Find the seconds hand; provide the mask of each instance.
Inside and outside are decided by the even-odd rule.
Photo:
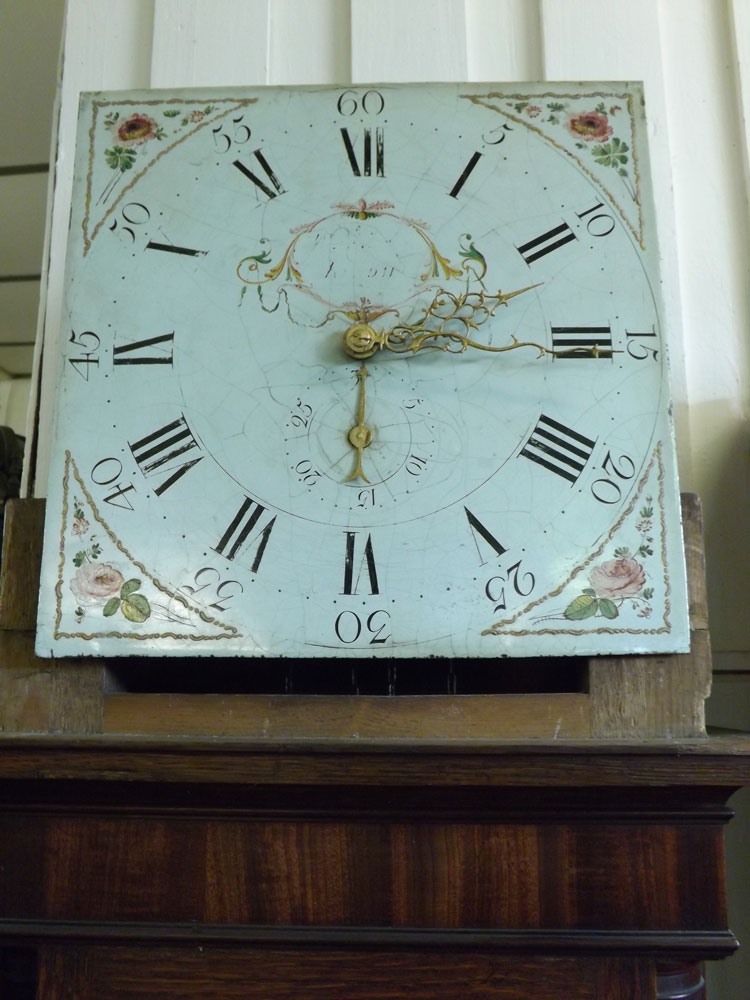
[[[365,423],[365,415],[366,399],[365,380],[369,373],[363,361],[357,375],[359,390],[357,422],[350,430],[348,434],[348,441],[357,452],[357,459],[356,466],[352,474],[343,481],[348,482],[360,478],[370,484],[362,469],[362,455],[364,448],[368,447],[372,440],[372,433]]]

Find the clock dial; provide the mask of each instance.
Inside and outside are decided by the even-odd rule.
[[[39,654],[104,653],[325,656],[491,656],[675,650],[688,648],[686,599],[644,131],[638,87],[601,85],[586,91],[438,85],[96,95],[83,98],[56,430],[38,636]]]

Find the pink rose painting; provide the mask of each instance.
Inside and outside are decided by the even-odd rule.
[[[124,147],[140,145],[153,138],[159,138],[159,127],[154,119],[144,114],[136,113],[124,120],[115,122],[112,126],[112,133],[115,139]]]
[[[570,114],[566,123],[567,128],[574,136],[587,142],[595,140],[602,141],[610,137],[613,133],[613,129],[609,122],[607,115],[594,111]]]
[[[619,558],[599,564],[592,569],[589,575],[589,582],[597,597],[613,599],[637,596],[646,584],[646,576],[642,565],[636,560],[632,558]]]
[[[70,588],[79,603],[93,606],[106,604],[109,599],[119,593],[124,581],[123,575],[109,563],[84,562],[76,571],[70,583]]]
[[[589,586],[571,600],[563,612],[563,617],[570,621],[578,621],[599,616],[611,620],[619,617],[626,604],[640,617],[649,617],[653,610],[650,603],[654,589],[647,586],[647,574],[640,560],[633,557],[629,549],[623,548],[615,551],[615,558],[593,565],[588,574]],[[653,512],[652,507],[643,507],[642,514],[643,540],[635,554],[640,557],[651,554],[651,539],[650,534]]]

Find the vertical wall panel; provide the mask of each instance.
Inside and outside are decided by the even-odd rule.
[[[275,0],[271,7],[269,50],[269,84],[300,84],[349,83],[351,74],[350,21],[349,0],[307,0],[302,5],[296,0]]]
[[[351,9],[352,53],[352,82],[407,82],[467,80],[466,35],[464,0],[378,0],[352,0]]]
[[[690,489],[692,478],[692,458],[685,363],[686,346],[682,337],[680,286],[677,264],[677,243],[671,172],[671,131],[663,75],[663,40],[660,33],[659,6],[655,0],[578,0],[574,5],[556,0],[542,0],[543,71],[545,80],[639,80],[644,82],[654,195],[657,208],[657,224],[662,263],[664,313],[667,338],[670,348],[672,395],[675,405],[675,420],[680,472],[683,488]]]
[[[240,5],[233,0],[155,0],[151,70],[151,87],[160,87],[262,84],[268,82],[268,52],[269,0],[244,0]]]
[[[733,46],[734,70],[741,114],[741,135],[737,137],[743,150],[746,193],[750,206],[750,0],[729,0],[730,30]]]
[[[34,371],[41,373],[41,384],[33,380],[35,387],[29,408],[30,422],[27,441],[32,441],[37,405],[39,409],[36,470],[26,469],[24,490],[33,488],[35,472],[37,495],[45,495],[49,455],[52,406],[58,363],[58,342],[72,185],[74,152],[79,91],[144,87],[149,85],[154,0],[110,0],[105,4],[92,4],[86,0],[69,0],[63,38],[63,72],[59,97],[58,145],[54,170],[54,199],[48,223],[40,309],[40,326],[43,330],[43,353],[39,337]]]
[[[538,0],[466,0],[467,79],[492,82],[517,81],[530,81],[542,79],[541,21]]]
[[[671,40],[664,50],[667,97],[672,135],[671,166],[675,197],[692,440],[694,478],[690,485],[702,495],[704,501],[712,639],[716,651],[750,651],[750,619],[747,614],[750,535],[747,529],[747,512],[750,508],[750,471],[747,460],[747,416],[750,411],[750,290],[747,279],[750,248],[744,168],[742,115],[738,105],[729,5],[708,0],[685,0],[677,7],[665,1],[661,6],[662,36]]]

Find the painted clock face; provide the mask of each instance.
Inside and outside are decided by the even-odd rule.
[[[688,644],[685,585],[642,103],[639,86],[553,86],[432,85],[84,95],[81,105],[55,437],[50,483],[37,648],[41,656],[73,653],[391,657],[545,655],[684,650]]]

